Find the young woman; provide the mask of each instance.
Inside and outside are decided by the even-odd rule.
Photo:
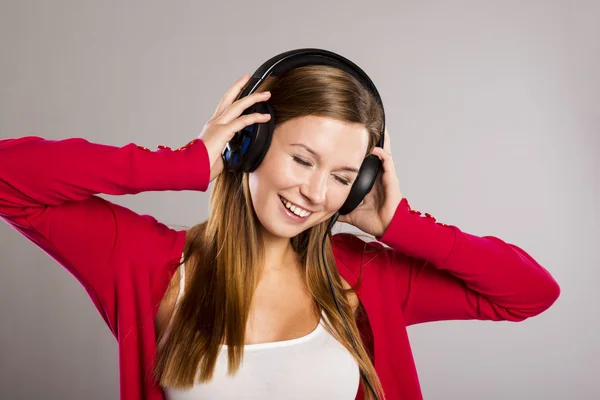
[[[330,66],[304,66],[265,81],[255,94],[235,100],[250,76],[242,77],[224,96],[198,138],[176,151],[162,145],[156,152],[134,144],[118,147],[91,143],[81,138],[54,141],[33,137],[0,140],[0,216],[67,269],[80,281],[119,342],[120,390],[122,399],[375,399],[365,380],[366,377],[381,399],[421,399],[421,394],[406,330],[408,325],[437,320],[468,319],[521,321],[545,311],[559,296],[559,287],[550,274],[522,249],[492,236],[473,236],[412,209],[400,191],[386,132],[384,149],[377,147],[383,112],[371,93],[349,74]],[[186,231],[177,230],[96,196],[100,193],[116,195],[153,191],[205,190],[214,179],[209,219]],[[325,241],[325,255],[341,310],[358,345],[354,347],[330,292],[320,251],[327,224],[346,199],[362,161],[370,153],[382,159],[383,171],[360,207],[339,219],[378,239],[369,243],[350,233],[331,236]],[[275,131],[268,152],[259,167],[249,174],[226,171],[220,153],[236,132],[247,126],[268,121],[269,115],[241,114],[255,103],[268,101],[275,111]]]

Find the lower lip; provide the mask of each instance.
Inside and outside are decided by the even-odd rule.
[[[278,201],[283,212],[287,217],[295,222],[302,222],[306,221],[311,214],[305,217],[301,217],[293,213],[287,208],[285,206],[282,202],[280,198],[278,196]]]

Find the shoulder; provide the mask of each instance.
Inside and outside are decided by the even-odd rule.
[[[134,279],[137,285],[148,285],[147,289],[150,295],[155,315],[163,298],[173,293],[173,286],[178,287],[174,282],[178,282],[179,275],[177,274],[186,242],[186,231],[172,228],[149,215],[141,215],[136,222],[128,225],[129,229],[121,234],[129,236],[121,251],[121,257],[130,260],[130,268],[125,268],[130,271],[126,275]]]
[[[370,248],[381,248],[384,246],[382,244],[376,241],[367,242],[355,234],[346,232],[341,232],[343,233],[338,233],[332,236],[332,247],[337,250],[342,251],[349,252],[361,252]]]
[[[120,234],[124,239],[121,247],[120,252],[128,255],[128,258],[136,260],[136,264],[152,265],[159,270],[150,272],[160,273],[162,268],[166,265],[178,264],[185,244],[186,235],[186,231],[175,229],[159,221],[154,217],[150,215],[137,215],[128,209],[124,209],[120,216],[121,221]]]
[[[347,232],[343,232],[333,235],[331,241],[334,252],[348,253],[353,254],[360,254],[371,251],[379,252],[387,249],[383,244],[375,240],[373,241],[366,241],[357,235]]]
[[[376,241],[366,241],[354,234],[350,233],[339,233],[331,237],[332,249],[337,263],[340,263],[351,272],[358,277],[360,274],[362,266],[371,263],[378,266],[387,265],[388,261],[386,253],[389,249],[382,244]]]

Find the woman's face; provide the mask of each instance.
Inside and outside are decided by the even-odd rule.
[[[275,129],[270,147],[260,166],[249,175],[249,186],[254,209],[263,227],[274,236],[290,238],[315,225],[329,218],[342,206],[348,195],[367,150],[369,138],[368,130],[361,124],[344,122],[329,118],[316,116],[306,116],[290,120],[282,124]],[[297,216],[282,203],[281,196],[300,210],[296,209]]]

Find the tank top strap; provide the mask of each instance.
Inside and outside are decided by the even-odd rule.
[[[183,256],[182,254],[181,265],[179,268],[180,274],[179,292],[176,301],[177,305],[180,301],[181,297],[183,296],[185,284],[185,265],[183,262]]]

